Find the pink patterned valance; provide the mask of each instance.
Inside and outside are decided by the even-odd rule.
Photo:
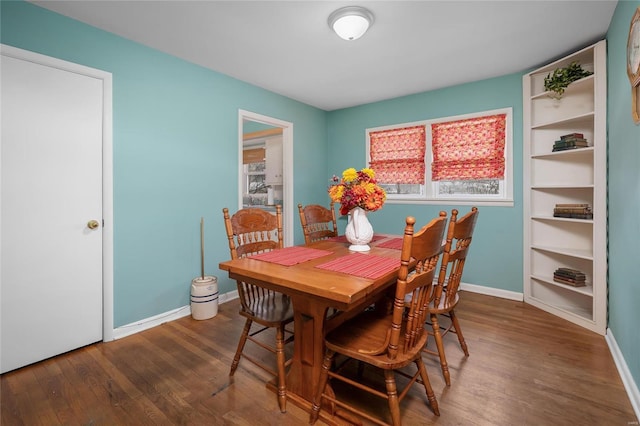
[[[370,132],[370,167],[376,172],[376,180],[381,183],[412,184],[423,184],[425,172],[426,129],[424,125]]]
[[[505,142],[506,114],[494,115],[434,124],[432,126],[432,148],[433,152],[432,175],[432,181],[450,180],[504,179],[505,161],[504,154]]]

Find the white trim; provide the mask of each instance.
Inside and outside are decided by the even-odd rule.
[[[607,328],[605,339],[608,345],[616,366],[628,396],[637,418],[635,422],[631,419],[626,419],[628,425],[635,424],[637,425],[640,418],[640,391],[630,372],[623,356],[611,330],[612,329]]]
[[[238,116],[238,209],[242,209],[243,189],[242,181],[243,157],[242,153],[243,147],[243,120],[245,119],[258,122],[283,129],[283,178],[284,182],[283,191],[283,224],[284,242],[285,246],[292,246],[294,240],[293,236],[294,222],[293,171],[293,123],[281,120],[245,110],[239,109]]]
[[[102,263],[103,267],[103,298],[102,302],[103,310],[103,341],[109,341],[114,339],[113,332],[113,209],[113,153],[112,116],[112,73],[88,67],[48,56],[6,45],[0,43],[0,50],[2,55],[95,78],[103,81],[103,121],[102,164],[103,179],[102,183],[103,203],[103,241],[102,245],[103,253]]]
[[[457,205],[472,206],[504,207],[514,207],[514,200],[509,200],[484,201],[478,200],[474,201],[448,200],[438,199],[440,200],[428,199],[406,199],[402,200],[396,199],[390,199],[388,197],[384,204],[403,204],[426,205],[443,205],[443,204],[455,206]]]
[[[154,316],[121,326],[113,330],[114,339],[119,339],[138,333],[162,324],[190,315],[191,311],[190,305],[187,305]]]
[[[523,301],[524,299],[523,293],[510,291],[508,290],[494,288],[466,283],[460,283],[460,290],[491,296],[517,301]]]
[[[186,305],[154,316],[121,326],[114,330],[113,331],[113,339],[120,339],[152,328],[165,323],[176,320],[183,317],[191,315],[191,305]],[[220,305],[238,298],[239,296],[237,290],[235,290],[219,295],[218,301]]]
[[[220,303],[225,303],[239,298],[238,290],[234,290],[223,294],[219,296],[219,299]]]
[[[190,304],[179,308],[128,324],[119,327],[113,331],[114,339],[119,339],[154,327],[186,316],[191,315]],[[461,283],[460,290],[481,294],[517,301],[523,301],[523,294],[515,292],[466,283]],[[218,303],[223,304],[239,298],[239,295],[237,290],[233,290],[219,295]]]

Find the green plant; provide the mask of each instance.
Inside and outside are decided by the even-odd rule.
[[[578,62],[575,61],[570,63],[567,67],[557,69],[547,75],[544,80],[544,86],[545,90],[553,92],[550,96],[555,98],[560,99],[568,85],[575,81],[593,74],[591,71],[584,70]]]

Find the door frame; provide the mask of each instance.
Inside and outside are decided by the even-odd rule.
[[[103,289],[102,296],[102,341],[108,341],[114,340],[113,317],[113,195],[113,162],[112,109],[112,73],[88,67],[41,54],[10,46],[0,43],[0,51],[1,55],[87,76],[101,80],[103,85],[102,170],[102,282]]]
[[[293,123],[241,109],[238,112],[238,210],[243,207],[242,173],[243,165],[243,135],[244,129],[243,124],[244,120],[248,120],[257,122],[271,126],[282,128],[283,140],[283,231],[283,237],[285,246],[293,246],[294,237],[293,226],[294,221],[293,186]]]

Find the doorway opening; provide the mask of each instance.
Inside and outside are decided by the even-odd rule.
[[[293,203],[293,123],[284,121],[245,110],[239,110],[238,147],[239,151],[238,202],[238,209],[246,207],[258,207],[267,210],[275,210],[275,204],[281,205],[283,214],[283,237],[285,246],[293,245],[294,208]]]

